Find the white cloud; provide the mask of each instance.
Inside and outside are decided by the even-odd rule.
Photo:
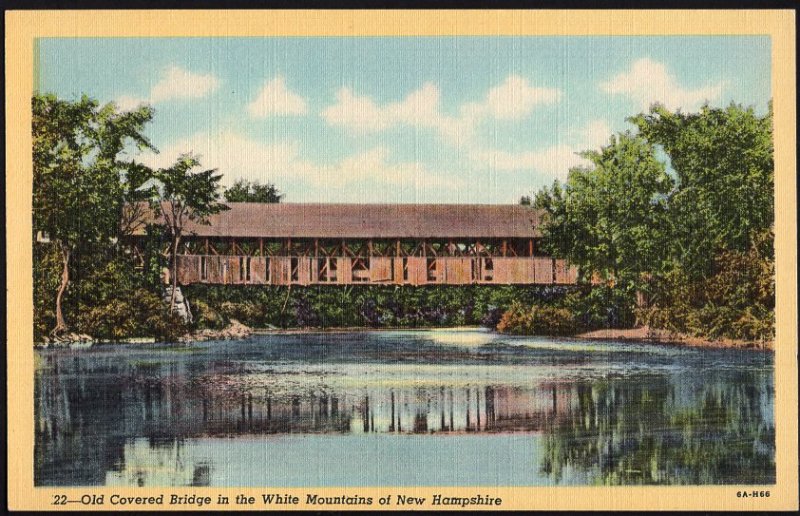
[[[156,168],[163,168],[172,165],[180,154],[191,152],[198,157],[204,169],[217,168],[223,175],[223,184],[229,185],[238,179],[257,180],[263,182],[274,182],[281,190],[293,189],[298,195],[293,195],[291,200],[297,201],[299,195],[303,195],[302,187],[311,187],[326,193],[335,200],[346,187],[368,184],[386,186],[390,191],[399,187],[413,185],[431,188],[454,184],[431,173],[422,164],[415,162],[392,163],[389,151],[384,147],[378,147],[345,158],[334,164],[318,164],[302,157],[299,143],[290,141],[269,143],[257,141],[233,132],[226,131],[217,134],[199,133],[164,147],[159,154],[146,153],[140,158],[146,165]]]
[[[600,84],[600,88],[607,93],[627,95],[638,104],[639,109],[648,110],[651,105],[657,102],[663,104],[666,108],[674,110],[680,108],[687,110],[697,109],[703,102],[707,101],[711,102],[719,98],[726,85],[724,81],[694,89],[688,89],[679,85],[675,75],[669,72],[664,64],[648,58],[642,58],[633,63],[630,70],[619,74],[608,81]]]
[[[518,119],[527,116],[538,104],[552,104],[558,102],[562,96],[562,91],[552,88],[534,87],[523,77],[513,75],[506,78],[504,83],[489,90],[483,107],[490,115],[497,119]]]
[[[595,119],[588,122],[586,126],[579,128],[575,131],[575,140],[582,150],[597,150],[602,146],[608,144],[612,131],[607,121],[602,119]]]
[[[129,110],[145,103],[154,104],[171,100],[182,99],[201,98],[216,90],[219,86],[220,80],[212,74],[196,74],[174,65],[166,69],[157,83],[153,85],[147,97],[141,98],[123,94],[114,101],[121,110]]]
[[[565,179],[570,168],[586,164],[585,160],[577,155],[577,150],[571,146],[563,144],[559,144],[539,150],[512,153],[496,149],[471,150],[468,157],[474,162],[502,172],[529,170],[554,178]]]
[[[349,88],[342,88],[337,94],[337,102],[322,111],[321,115],[329,125],[343,127],[357,133],[378,132],[400,125],[431,129],[450,141],[463,142],[470,139],[477,122],[486,117],[502,120],[519,119],[530,114],[537,105],[557,103],[563,94],[557,89],[534,87],[524,78],[512,74],[501,84],[490,89],[483,101],[465,103],[460,107],[458,117],[442,113],[440,106],[440,92],[437,86],[431,83],[424,83],[421,88],[410,93],[401,101],[379,105],[368,96],[358,96]]]
[[[537,174],[546,176],[550,179],[565,179],[570,169],[574,167],[588,165],[588,161],[577,153],[590,149],[597,149],[602,145],[607,144],[611,133],[611,129],[606,121],[601,119],[596,119],[588,122],[585,126],[573,130],[572,144],[561,143],[540,149],[513,153],[498,149],[490,148],[474,148],[468,154],[469,159],[476,164],[500,172],[531,171]]]
[[[119,97],[114,101],[120,111],[129,111],[134,109],[147,102],[145,99],[135,97],[127,95],[124,95]]]
[[[282,76],[278,76],[265,83],[254,100],[246,107],[251,116],[258,118],[265,118],[270,116],[293,115],[305,115],[308,111],[307,104],[304,98],[288,89],[285,84],[285,80]]]
[[[371,98],[364,96],[356,96],[350,88],[342,88],[337,94],[337,102],[323,110],[321,115],[329,125],[343,127],[357,133],[378,132],[401,124],[416,127],[433,129],[450,138],[457,138],[459,134],[469,129],[461,121],[440,112],[440,91],[433,83],[426,83],[419,89],[412,92],[400,102],[394,102],[379,106]]]

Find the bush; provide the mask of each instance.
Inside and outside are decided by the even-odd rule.
[[[207,303],[201,300],[197,300],[193,301],[189,301],[197,328],[202,329],[212,329],[216,330],[224,328],[229,324],[229,320],[219,312],[210,307]]]
[[[775,302],[774,263],[771,231],[753,235],[750,248],[745,252],[723,250],[716,255],[711,273],[707,278],[692,280],[678,267],[654,281],[654,305],[636,312],[640,322],[655,328],[711,339],[727,338],[750,341],[764,341],[773,339],[775,318],[774,311]]]
[[[143,289],[137,289],[130,298],[118,298],[110,299],[106,304],[88,309],[79,315],[77,323],[80,331],[100,339],[115,340],[135,336],[150,336],[163,341],[172,342],[188,331],[188,327],[179,316],[167,313],[167,309],[163,301],[156,295]]]
[[[519,335],[571,335],[577,332],[577,328],[572,314],[568,309],[549,306],[534,305],[530,307],[526,307],[518,302],[514,302],[509,310],[505,312],[497,326],[498,332]]]

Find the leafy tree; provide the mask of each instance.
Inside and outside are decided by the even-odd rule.
[[[229,208],[219,201],[219,183],[222,177],[215,169],[200,171],[194,170],[201,165],[196,158],[190,155],[182,155],[171,167],[157,170],[155,176],[160,185],[161,198],[154,205],[155,211],[163,222],[167,234],[171,241],[170,250],[172,292],[170,298],[170,313],[174,310],[175,292],[177,285],[177,259],[179,247],[187,222],[209,224],[208,217]]]
[[[120,232],[120,221],[125,203],[137,199],[139,189],[148,178],[147,169],[123,157],[123,151],[130,146],[155,150],[142,131],[153,115],[152,109],[144,105],[130,112],[120,112],[112,102],[103,106],[86,96],[75,102],[60,100],[54,96],[35,94],[32,99],[33,172],[33,234],[47,235],[59,250],[61,265],[61,276],[55,299],[55,325],[50,334],[57,337],[68,329],[61,302],[72,278],[71,270],[81,270],[81,256],[87,259],[111,245]]]
[[[774,173],[771,106],[766,116],[758,117],[752,109],[733,104],[723,109],[705,106],[697,113],[672,112],[656,104],[648,113],[630,118],[650,144],[661,146],[668,156],[674,172],[676,185],[669,202],[673,252],[677,265],[685,269],[691,278],[707,277],[712,272],[715,255],[722,250],[746,252],[753,234],[768,230],[774,221],[773,180]]]
[[[532,200],[531,196],[527,195],[523,195],[520,199],[519,204],[523,206],[531,206],[532,204]]]
[[[273,183],[262,184],[258,181],[252,182],[242,179],[238,179],[232,186],[225,190],[224,195],[225,200],[229,202],[244,202],[267,203],[279,203],[284,196]]]
[[[552,255],[565,258],[579,267],[583,276],[599,274],[606,282],[629,285],[641,285],[646,274],[660,269],[664,256],[667,200],[672,184],[663,164],[656,158],[653,147],[641,138],[626,133],[611,137],[610,143],[599,151],[589,151],[581,154],[591,162],[591,166],[572,169],[563,185],[557,182],[551,187],[540,190],[534,200],[534,206],[546,211],[543,228],[544,246]]]

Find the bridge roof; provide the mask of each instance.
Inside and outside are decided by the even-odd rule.
[[[538,229],[540,212],[525,206],[515,205],[461,204],[376,204],[226,203],[230,209],[210,217],[209,226],[188,222],[184,233],[202,237],[277,238],[365,239],[370,238],[532,238],[540,236]],[[136,234],[143,234],[143,227],[139,227]]]

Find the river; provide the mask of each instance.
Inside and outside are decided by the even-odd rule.
[[[336,486],[441,486],[645,484],[774,484],[775,456],[773,354],[765,352],[510,336],[474,329],[310,333],[257,335],[243,341],[196,343],[184,348],[154,345],[107,345],[85,350],[37,350],[35,377],[35,483],[39,486],[262,486],[285,487]]]

